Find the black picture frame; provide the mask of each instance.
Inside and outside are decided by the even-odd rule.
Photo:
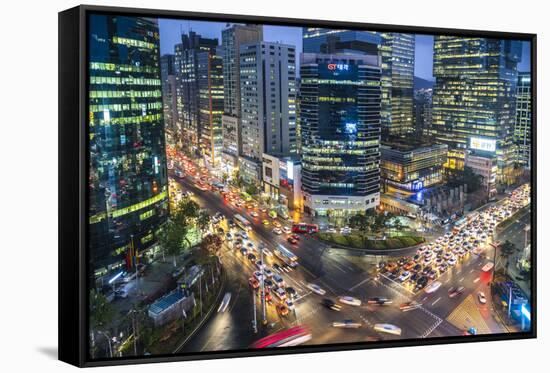
[[[58,231],[59,235],[58,257],[59,269],[59,360],[73,365],[84,367],[226,358],[382,348],[536,338],[537,316],[536,276],[537,272],[536,216],[537,170],[536,142],[537,104],[537,34],[391,25],[321,20],[190,12],[166,10],[82,5],[59,13],[58,55],[59,59],[58,81],[59,87],[58,106],[59,205]],[[88,82],[87,39],[88,32],[87,17],[90,13],[113,14],[208,21],[217,21],[241,23],[256,23],[287,26],[313,26],[366,30],[461,36],[470,36],[531,41],[532,105],[532,123],[531,220],[532,264],[531,278],[532,294],[531,331],[508,334],[497,334],[374,342],[291,347],[280,349],[218,351],[163,355],[101,359],[89,359],[87,353],[88,349],[87,324],[88,317],[87,276],[87,213],[88,205],[87,176],[88,172],[87,123]]]

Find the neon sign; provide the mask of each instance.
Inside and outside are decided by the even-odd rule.
[[[328,63],[327,66],[328,70],[333,71],[339,70],[340,71],[349,71],[349,65],[347,64],[342,64],[332,63]]]

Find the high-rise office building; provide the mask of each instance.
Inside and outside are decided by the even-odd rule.
[[[431,136],[432,110],[432,100],[433,90],[430,88],[423,88],[414,91],[414,132],[418,137],[427,136]]]
[[[527,168],[531,168],[531,93],[531,74],[528,72],[519,72],[516,93],[517,97],[516,106],[516,119],[514,129],[514,140],[517,152],[516,159],[519,164]]]
[[[302,189],[304,193],[304,207],[307,212],[317,215],[343,215],[356,213],[377,206],[380,198],[379,188],[380,176],[379,165],[380,125],[381,75],[377,55],[328,54],[314,54],[304,53],[301,62],[300,124],[302,147]]]
[[[240,101],[241,97],[240,91],[241,87],[240,80],[240,54],[241,45],[255,43],[263,41],[263,25],[242,25],[236,24],[230,26],[222,31],[223,64],[224,88],[224,111],[227,115],[239,117],[241,109]]]
[[[199,54],[203,52],[211,53],[215,54],[218,43],[218,39],[214,39],[204,38],[191,30],[188,34],[182,34],[181,39],[183,41],[175,46],[175,61],[177,84],[177,95],[178,117],[181,124],[183,135],[182,143],[193,153],[197,156],[201,154],[200,142],[201,134],[200,116],[199,67]]]
[[[515,116],[515,103],[517,75],[517,65],[521,58],[521,45],[519,41],[478,38],[470,38],[447,36],[435,36],[434,41],[433,73],[436,80],[433,93],[432,128],[436,141],[449,145],[449,155],[446,167],[453,169],[463,169],[467,149],[492,151],[498,159],[498,182],[505,183],[512,182],[514,150],[512,142],[512,133]]]
[[[223,168],[226,173],[231,174],[238,166],[238,157],[242,150],[240,114],[241,109],[240,98],[241,100],[240,87],[240,56],[239,56],[241,45],[263,41],[263,25],[250,25],[232,24],[222,31],[223,73],[224,101],[224,114],[222,117],[222,136],[223,140],[222,153],[222,162]]]
[[[329,53],[360,54],[378,54],[380,58],[381,75],[381,123],[383,136],[407,135],[413,131],[414,116],[413,105],[414,66],[415,38],[413,34],[387,33],[350,30],[340,30],[317,28],[303,28],[303,43],[304,53]]]
[[[112,270],[123,267],[131,246],[138,255],[153,246],[160,228],[168,216],[166,163],[159,44],[159,32],[156,20],[145,18],[90,14],[89,63],[89,223],[89,249],[92,271],[96,278],[107,274]]]
[[[264,153],[281,156],[296,154],[296,54],[294,46],[277,43],[261,42],[259,43],[241,45],[240,60],[242,151],[242,156],[260,162]]]
[[[381,144],[381,160],[380,164],[381,172],[381,177],[385,192],[389,194],[396,190],[400,195],[408,195],[439,184],[443,182],[443,165],[446,161],[447,155],[447,145],[443,144],[435,144],[425,143],[408,138],[388,143]]]
[[[173,141],[178,137],[179,130],[177,126],[178,121],[177,118],[177,93],[175,67],[175,56],[172,54],[166,54],[161,57],[161,74],[162,92],[163,110],[165,125],[165,130],[168,132],[170,140]]]
[[[197,53],[198,66],[197,71],[198,75],[199,105],[199,145],[201,152],[206,158],[211,165],[216,166],[221,162],[222,138],[222,118],[224,107],[223,74],[223,66],[221,52],[221,48]]]
[[[384,137],[391,136],[401,136],[409,134],[413,131],[414,121],[413,98],[414,70],[415,42],[415,37],[413,34],[393,33],[382,32],[381,37],[380,51],[382,78],[381,76],[382,94],[381,119],[382,132]]]

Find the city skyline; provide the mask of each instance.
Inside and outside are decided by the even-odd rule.
[[[309,27],[304,28],[181,21],[114,15],[91,15],[89,40],[89,211],[89,354],[92,359],[313,345],[360,343],[527,332],[531,330],[531,247],[528,235],[531,225],[531,73],[518,71],[526,43],[517,40],[363,31]],[[433,89],[414,88],[415,76],[434,74]]]
[[[187,33],[191,30],[206,37],[214,38],[218,38],[221,44],[221,31],[227,27],[227,23],[221,22],[199,21],[190,21],[159,18],[159,28],[161,36],[160,50],[161,54],[174,54],[174,45],[180,43],[181,33]],[[434,82],[435,78],[433,75],[433,53],[434,35],[415,34],[415,63],[415,67],[414,76],[423,79]],[[279,42],[294,45],[299,52],[302,48],[302,27],[272,26],[264,25],[264,41],[273,42]],[[527,72],[531,70],[530,60],[531,58],[530,43],[525,40],[522,44],[522,58],[518,66],[518,71]]]

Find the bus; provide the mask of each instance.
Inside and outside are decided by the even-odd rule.
[[[298,257],[288,249],[281,245],[279,245],[274,251],[275,256],[276,256],[283,262],[291,267],[295,267],[298,266]]]
[[[279,347],[283,347],[296,346],[305,343],[311,339],[311,334],[309,330],[306,326],[299,325],[282,331],[271,334],[253,343],[250,347],[258,349],[262,348]]]
[[[241,228],[246,231],[251,230],[251,225],[249,221],[245,218],[239,214],[235,214],[237,215],[234,215],[234,220],[235,224]]]
[[[293,224],[292,228],[292,232],[295,233],[315,233],[319,231],[318,225],[314,224],[298,223],[297,224]]]

